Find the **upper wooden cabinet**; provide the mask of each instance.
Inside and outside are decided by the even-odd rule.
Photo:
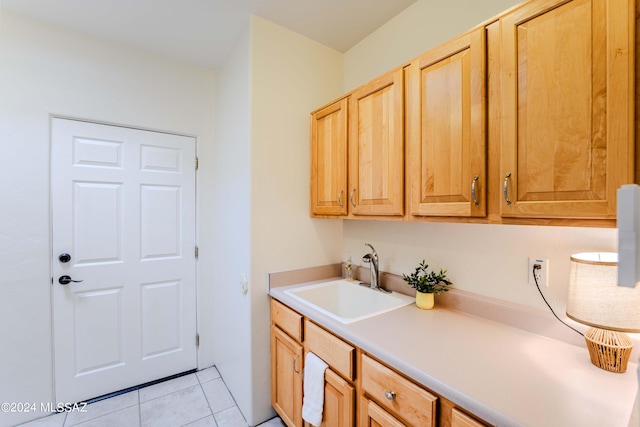
[[[349,201],[351,212],[354,216],[365,215],[404,215],[404,69],[400,68],[359,88],[350,95],[349,106]]]
[[[346,97],[311,114],[311,213],[318,215],[347,215],[347,115],[348,102]]]
[[[485,32],[483,28],[478,28],[424,54],[411,63],[410,70],[410,83],[408,91],[408,145],[407,172],[409,191],[409,214],[417,216],[485,216],[487,207],[486,194],[487,183],[486,174],[486,61]]]
[[[532,0],[414,59],[409,63],[359,88],[335,103],[312,114],[311,212],[312,216],[522,224],[616,226],[616,189],[640,176],[635,138],[636,68],[636,0]]]
[[[503,195],[499,213],[504,217],[574,218],[616,218],[616,190],[620,185],[634,182],[634,140],[633,133],[635,0],[542,0],[528,3],[501,18],[501,72],[502,86],[500,96],[489,101],[502,103],[500,164],[501,190]]]

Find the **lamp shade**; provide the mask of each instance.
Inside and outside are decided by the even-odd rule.
[[[627,332],[640,332],[640,287],[632,288],[617,286],[617,253],[600,252],[598,253],[582,253],[571,255],[571,267],[567,308],[567,316],[574,320],[593,327],[609,330]]]

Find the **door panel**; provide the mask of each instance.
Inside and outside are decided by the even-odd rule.
[[[195,368],[196,364],[195,281],[195,139],[187,137],[56,118],[52,123],[52,191],[53,307],[56,401],[80,401]],[[63,286],[57,282],[63,274],[79,281]],[[63,263],[57,259],[60,253],[71,254],[71,262]]]
[[[417,216],[486,216],[486,55],[484,29],[480,28],[456,38],[422,55],[411,66],[411,87],[409,97],[409,110],[408,175],[410,203],[410,214]]]
[[[363,86],[352,93],[349,99],[349,147],[348,151],[349,161],[349,201],[352,215],[379,215],[400,216],[404,214],[404,69],[401,68],[385,75]]]
[[[311,115],[311,211],[312,215],[347,215],[347,113],[348,99],[344,98],[316,112]]]
[[[628,0],[561,0],[527,4],[501,18],[502,113],[501,164],[502,191],[501,216],[509,217],[615,218],[617,188],[633,181],[633,75],[635,2]]]

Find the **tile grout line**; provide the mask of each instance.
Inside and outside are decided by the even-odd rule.
[[[138,388],[137,392],[138,402],[138,414],[139,426],[142,427],[142,414],[140,400],[140,392]]]
[[[208,408],[215,425],[217,426],[217,422],[216,422],[214,413],[213,413],[211,404],[208,397],[203,388],[201,379],[199,377],[196,371],[196,378],[200,387],[201,391],[204,396],[208,406]],[[218,373],[219,376],[219,371],[217,371],[217,368],[215,368]],[[214,380],[209,380],[212,381]]]

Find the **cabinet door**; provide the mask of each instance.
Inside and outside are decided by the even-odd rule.
[[[404,72],[402,68],[377,79],[351,93],[349,111],[349,200],[352,215],[404,215],[404,119]]]
[[[482,27],[455,39],[422,55],[411,66],[411,82],[408,98],[409,129],[408,146],[408,174],[410,205],[410,214],[417,216],[486,216],[486,196],[486,64],[485,33]]]
[[[634,29],[635,4],[634,0],[544,0],[528,3],[501,19],[501,55],[502,97],[501,184],[499,189],[504,195],[501,205],[501,215],[505,217],[616,218],[616,190],[620,185],[633,182]]]
[[[451,427],[485,427],[485,424],[478,421],[455,408],[453,408],[451,418],[452,418],[451,423]]]
[[[323,417],[321,427],[352,427],[354,423],[355,391],[354,387],[328,368],[325,372],[325,381],[324,402]]]
[[[375,403],[363,396],[360,398],[360,417],[358,425],[360,427],[404,427],[405,425],[399,421]]]
[[[347,99],[345,98],[311,114],[311,215],[347,215],[347,209]]]
[[[271,404],[288,427],[302,427],[302,386],[303,350],[301,345],[296,342],[277,327],[271,326]]]

